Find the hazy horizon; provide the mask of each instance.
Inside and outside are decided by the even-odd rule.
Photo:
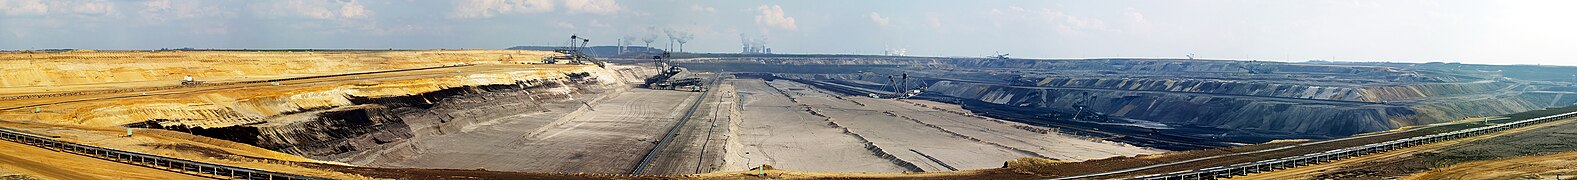
[[[560,46],[572,33],[592,39],[592,45],[617,45],[619,39],[629,39],[639,46],[642,39],[658,39],[651,46],[665,48],[668,34],[694,37],[683,49],[688,52],[738,53],[745,39],[762,42],[780,54],[856,54],[881,55],[885,51],[905,50],[910,56],[981,57],[1004,52],[1016,58],[1059,59],[1120,58],[1182,58],[1189,53],[1205,59],[1290,61],[1325,60],[1347,62],[1456,62],[1474,64],[1577,65],[1577,54],[1567,52],[1577,46],[1576,12],[1563,9],[1577,4],[1569,1],[1227,1],[878,1],[638,1],[592,0],[332,1],[289,0],[279,1],[95,0],[0,0],[0,50],[48,49],[159,49],[163,48],[244,49],[500,49],[515,46]]]

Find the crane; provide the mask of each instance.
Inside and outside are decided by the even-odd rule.
[[[1240,64],[1233,64],[1241,69],[1247,70],[1250,74],[1271,74],[1274,72],[1266,68],[1260,63],[1256,61],[1250,61],[1248,66]]]
[[[987,57],[994,59],[1011,59],[1007,56],[1010,54],[997,52],[996,51],[995,55],[989,56]]]
[[[588,62],[594,63],[599,67],[605,68],[605,63],[587,55],[582,51],[588,48],[588,46],[590,39],[582,38],[572,34],[566,48],[554,49],[555,52],[566,54],[566,56],[561,56],[551,57],[544,60],[544,63],[551,64],[556,64],[560,59],[568,60],[570,64],[585,64]]]
[[[921,81],[919,86],[914,88],[910,88],[910,83],[907,77],[907,73],[902,73],[896,77],[892,75],[887,75],[889,82],[886,86],[892,88],[892,93],[888,97],[899,99],[910,98],[918,95],[924,91],[928,83]],[[882,98],[878,95],[874,93],[869,95],[874,98]]]

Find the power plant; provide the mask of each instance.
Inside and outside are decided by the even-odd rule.
[[[744,34],[740,34],[741,44],[741,54],[772,54],[771,48],[767,47],[766,37],[753,38],[749,37]]]

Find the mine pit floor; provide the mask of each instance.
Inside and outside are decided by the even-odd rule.
[[[739,167],[736,161],[754,161],[785,169],[817,171],[857,171],[892,172],[892,165],[901,168],[908,164],[923,171],[947,171],[948,165],[960,169],[976,169],[1000,167],[1002,163],[1016,158],[1041,156],[1072,161],[1159,152],[1136,147],[1052,134],[1042,134],[1013,127],[1021,124],[940,110],[917,103],[883,99],[843,96],[829,93],[812,86],[788,81],[764,81],[757,79],[743,79],[730,82],[739,88],[745,102],[740,141],[752,155],[733,157],[729,161],[732,167]],[[774,123],[801,122],[807,127],[785,128]],[[793,143],[800,138],[822,139],[813,145]],[[822,161],[834,161],[855,167],[830,167]],[[881,151],[862,149],[864,142],[870,142]],[[925,102],[938,108],[957,108],[932,102]],[[780,129],[795,129],[795,132],[780,132]],[[828,132],[812,131],[824,127]],[[847,157],[829,157],[830,153]],[[884,153],[893,159],[881,159]],[[816,155],[795,155],[798,153],[811,153]],[[840,153],[831,150],[843,149]]]
[[[677,91],[627,88],[604,94],[592,93],[576,95],[572,98],[542,104],[547,111],[500,112],[482,112],[511,114],[498,119],[470,119],[462,116],[450,121],[477,121],[458,130],[436,135],[419,135],[399,143],[382,145],[365,151],[373,154],[359,155],[346,161],[374,167],[458,169],[483,169],[493,171],[538,172],[627,173],[666,128],[670,126],[699,93]],[[380,153],[399,152],[403,154],[380,155]]]

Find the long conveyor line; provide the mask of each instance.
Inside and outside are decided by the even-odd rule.
[[[0,139],[47,149],[117,162],[128,164],[153,168],[211,178],[222,179],[284,180],[328,180],[325,178],[290,174],[242,167],[192,161],[174,158],[86,145],[57,140],[52,137],[47,137],[40,135],[12,129],[0,127]]]
[[[1187,180],[1229,178],[1236,176],[1244,176],[1249,174],[1266,172],[1327,162],[1415,146],[1461,138],[1474,136],[1570,118],[1577,117],[1577,111],[1564,113],[1500,124],[1429,135],[1408,138],[1345,148],[1307,154],[1253,162],[1206,168],[1194,170],[1142,176],[1132,179],[1157,180]]]

